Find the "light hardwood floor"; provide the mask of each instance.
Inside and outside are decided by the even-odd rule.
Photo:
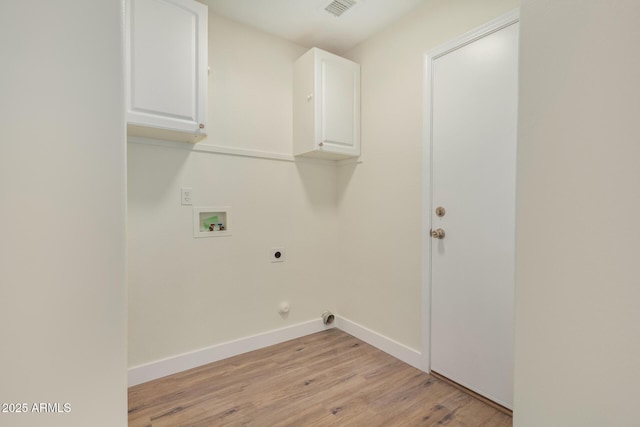
[[[129,388],[129,427],[221,426],[299,426],[424,426],[511,427],[511,417],[432,376],[422,372],[337,329],[332,329],[224,360]]]

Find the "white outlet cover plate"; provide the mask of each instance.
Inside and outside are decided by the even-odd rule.
[[[181,204],[184,205],[192,205],[193,201],[192,200],[192,188],[188,187],[182,187],[181,190]]]
[[[273,263],[281,262],[284,262],[286,255],[284,248],[280,247],[272,247],[269,252],[270,260]],[[280,254],[279,256],[277,255]]]

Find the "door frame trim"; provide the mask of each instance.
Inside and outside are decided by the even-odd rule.
[[[520,21],[520,10],[517,8],[509,12],[428,51],[424,55],[423,106],[423,134],[422,201],[422,287],[421,309],[422,317],[421,321],[422,331],[421,369],[426,372],[431,372],[431,240],[430,231],[432,219],[431,207],[432,203],[432,193],[431,189],[432,175],[431,163],[432,159],[432,103],[433,63],[436,59],[486,36]]]

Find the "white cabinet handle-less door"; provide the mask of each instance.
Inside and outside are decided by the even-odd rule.
[[[159,134],[162,138],[192,141],[193,136],[206,135],[207,51],[208,12],[206,5],[192,0],[127,0],[126,32],[127,38],[127,118],[130,134],[154,137],[154,133],[147,135],[144,128],[168,131],[165,135]]]
[[[431,64],[431,162],[432,222],[431,259],[431,369],[436,372],[508,408],[512,407],[514,296],[515,171],[516,157],[518,23],[517,22],[434,58]]]

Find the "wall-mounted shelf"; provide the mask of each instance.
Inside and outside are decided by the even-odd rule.
[[[195,238],[204,237],[218,237],[229,236],[231,235],[231,231],[229,227],[230,207],[226,206],[221,207],[193,207],[194,219],[194,226],[193,233]]]

